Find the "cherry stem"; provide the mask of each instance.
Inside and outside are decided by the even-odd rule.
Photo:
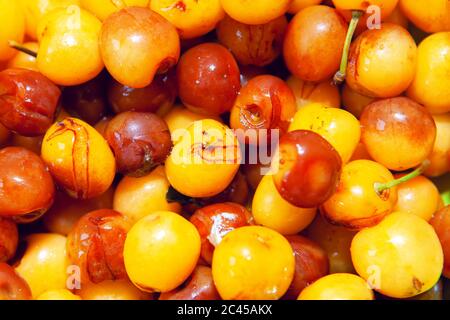
[[[416,177],[421,175],[428,167],[431,161],[427,160],[422,163],[423,164],[408,174],[399,178],[386,183],[375,183],[374,186],[378,194],[380,194],[384,191],[391,188],[403,183],[404,183]]]
[[[352,17],[347,33],[345,42],[339,71],[335,74],[334,78],[334,82],[336,85],[340,84],[344,82],[346,76],[346,72],[348,61],[349,50],[353,36],[359,21],[359,20],[364,12],[355,9],[352,13]]]
[[[15,49],[31,56],[35,58],[37,57],[37,52],[34,51],[26,48],[20,44],[15,41],[10,40],[8,43],[10,47],[14,48]]]

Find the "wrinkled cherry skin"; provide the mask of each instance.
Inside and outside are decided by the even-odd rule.
[[[217,25],[217,35],[220,42],[224,45],[229,48],[241,65],[247,65],[264,66],[269,64],[275,60],[281,52],[283,44],[284,35],[288,24],[286,16],[282,16],[265,24],[257,25],[248,25],[237,21],[227,16]]]
[[[218,44],[212,43],[205,43],[194,47],[187,51],[181,58],[178,64],[177,71],[177,75],[179,95],[182,101],[187,107],[193,111],[204,114],[213,115],[219,115],[231,109],[240,89],[240,72],[236,61],[231,53],[224,47]]]
[[[27,216],[29,214],[36,217],[41,215],[50,207],[53,202],[55,191],[53,180],[44,163],[39,156],[29,150],[19,147],[8,147],[0,150],[0,188],[0,216],[19,218]]]
[[[279,145],[279,154],[278,165],[278,169],[273,176],[274,182],[277,189],[282,197],[296,207],[311,208],[319,206],[332,196],[338,185],[341,172],[342,162],[341,158],[331,144],[319,135],[311,131],[303,130],[296,130],[288,133],[281,137]]]
[[[16,223],[9,219],[4,218],[0,217],[0,263],[5,262],[11,259],[15,255],[18,243],[18,231]]]
[[[285,133],[296,111],[296,104],[295,97],[292,91],[284,81],[277,77],[269,75],[261,75],[250,79],[246,85],[242,87],[240,93],[233,106],[230,117],[230,124],[232,129],[253,130],[260,130],[279,129],[281,134]],[[251,141],[246,140],[245,143],[251,143]],[[270,130],[266,135],[270,136]],[[264,141],[257,141],[259,143]]]
[[[24,279],[19,276],[12,267],[5,263],[0,263],[0,300],[31,300],[32,296],[30,288]]]
[[[96,124],[107,112],[106,89],[104,84],[105,80],[104,74],[101,75],[86,83],[76,86],[65,88],[62,95],[62,105],[67,111],[92,125]]]
[[[131,224],[123,215],[116,211],[108,209],[103,209],[88,213],[79,220],[68,235],[67,244],[67,248],[68,256],[72,263],[81,268],[81,282],[90,281],[94,283],[99,283],[106,280],[114,280],[127,279],[127,275],[124,264],[123,255],[123,249],[126,236]]]
[[[253,217],[247,209],[241,205],[235,203],[228,202],[224,203],[219,203],[210,205],[197,210],[191,217],[190,220],[197,228],[201,237],[202,246],[201,247],[201,257],[209,264],[211,265],[213,253],[215,248],[222,240],[225,235],[231,231],[237,228],[254,224],[253,223]]]
[[[159,108],[170,107],[174,102],[177,95],[175,69],[171,69],[168,73],[160,75],[156,75],[151,84],[143,88],[138,89],[129,87],[121,84],[114,80],[111,81],[108,87],[108,100],[114,112],[117,113],[128,111],[149,112],[156,112]]]
[[[169,129],[164,121],[156,115],[151,113],[137,112],[128,111],[118,114],[108,123],[105,133],[105,137],[114,152],[118,171],[124,174],[137,177],[142,176],[148,173],[155,167],[164,163],[173,146]]]
[[[283,53],[286,64],[291,73],[302,80],[318,82],[328,79],[338,70],[340,63],[347,31],[347,25],[344,19],[335,9],[325,6],[313,6],[300,11],[291,21],[288,26],[284,40],[284,44]]]
[[[294,235],[290,236],[285,236],[291,245],[295,256],[295,262],[296,262],[293,282],[283,298],[295,301],[302,290],[315,281],[325,276],[329,273],[329,263],[327,253],[316,243],[300,235]]]
[[[53,122],[55,113],[61,93],[60,89],[48,79],[40,73],[34,71],[22,69],[6,69],[0,73],[0,122],[9,129],[25,136],[36,136],[43,135]]]
[[[430,223],[433,227],[437,234],[441,243],[444,255],[444,265],[443,274],[446,278],[450,278],[450,206],[446,206],[438,211],[430,221]]]
[[[220,296],[217,291],[214,284],[212,276],[211,268],[206,266],[198,265],[190,277],[187,281],[184,286],[174,290],[166,293],[162,293],[158,300],[220,300]]]

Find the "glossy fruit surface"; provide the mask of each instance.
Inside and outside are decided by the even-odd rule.
[[[31,300],[31,292],[30,288],[24,279],[19,276],[12,267],[5,263],[0,263],[0,300]]]
[[[398,197],[397,192],[397,188],[393,187],[380,193],[375,189],[376,183],[382,184],[394,180],[393,176],[388,169],[378,163],[368,160],[357,160],[349,163],[344,166],[337,191],[323,206],[323,211],[324,217],[332,223],[354,229],[359,229],[375,225],[393,210]]]
[[[155,75],[159,72],[164,73],[177,63],[180,53],[180,46],[178,34],[174,26],[158,14],[147,8],[129,7],[112,14],[103,23],[100,36],[100,45],[101,55],[108,71],[117,81],[124,85],[135,88],[142,88],[148,86],[153,80]]]
[[[249,141],[245,138],[241,140],[251,144],[257,143],[261,144],[265,143],[265,138],[270,136],[272,129],[279,130],[281,135],[286,132],[290,122],[295,113],[296,107],[295,98],[292,91],[282,79],[269,75],[262,75],[251,79],[241,90],[237,98],[231,111],[230,120],[231,128],[244,130],[244,133],[251,137],[256,133],[257,140]]]
[[[156,75],[152,82],[146,87],[139,89],[134,88],[123,85],[114,80],[110,81],[107,92],[109,102],[114,112],[117,113],[128,111],[147,112],[156,112],[161,109],[169,107],[173,104],[177,95],[175,72],[172,71],[166,74]]]
[[[55,189],[52,178],[48,172],[45,165],[39,156],[23,148],[17,147],[8,147],[0,150],[0,179],[2,182],[0,185],[0,216],[4,216],[34,220],[46,212],[51,205],[53,201]]]
[[[275,186],[273,179],[271,175],[264,176],[256,189],[252,203],[252,213],[256,223],[267,227],[277,231],[284,235],[296,234],[306,228],[311,223],[315,216],[317,209],[315,208],[302,208],[292,205],[281,196]]]
[[[214,250],[220,243],[225,236],[234,229],[253,224],[253,218],[250,212],[244,207],[238,204],[229,202],[230,203],[218,203],[198,209],[190,218],[190,222],[196,226],[200,235],[202,244],[201,257],[209,264],[211,264]]]
[[[88,282],[99,283],[106,280],[116,280],[127,279],[123,257],[123,249],[126,236],[131,224],[126,217],[115,211],[106,209],[89,212],[80,218],[67,237],[67,251],[69,259],[72,263],[80,268],[81,282]]]
[[[274,174],[273,178],[275,186],[282,197],[290,203],[298,207],[309,208],[313,208],[319,206],[332,196],[338,185],[341,172],[342,162],[337,152],[332,145],[318,134],[314,132],[306,130],[295,130],[289,132],[281,137],[278,148],[278,156],[273,164],[277,170]],[[297,183],[302,179],[302,183]]]
[[[81,84],[94,78],[100,73],[104,66],[100,55],[99,38],[101,26],[101,22],[93,15],[77,6],[71,6],[66,9],[60,9],[52,12],[45,16],[39,23],[38,30],[39,48],[37,58],[37,65],[40,72],[54,82],[59,85],[69,86]]]
[[[194,269],[200,254],[201,243],[199,234],[195,226],[179,215],[175,213],[164,211],[159,211],[151,214],[138,221],[131,229],[128,234],[125,242],[124,253],[125,265],[128,275],[133,283],[140,289],[147,292],[165,292],[173,290],[180,285],[187,279]]]
[[[150,8],[154,11],[160,14],[176,27],[182,39],[187,39],[199,37],[213,30],[218,22],[224,18],[224,12],[220,0],[201,1],[195,0],[185,0],[181,1],[165,0],[155,0],[150,2]]]
[[[372,97],[386,98],[398,96],[409,87],[414,78],[417,60],[417,48],[414,40],[407,30],[398,25],[389,23],[383,23],[380,29],[367,30],[355,39],[352,44],[350,50],[347,71],[347,84],[354,90],[361,94]],[[393,74],[397,75],[395,77],[391,76]]]
[[[420,44],[418,49],[417,70],[413,81],[406,94],[419,103],[423,104],[432,114],[442,114],[450,111],[450,81],[448,75],[450,71],[450,26],[449,31],[433,34],[424,39]],[[448,4],[449,12],[449,22],[450,20],[450,4]]]
[[[25,32],[25,20],[23,11],[19,2],[18,1],[2,0],[0,3],[0,8],[3,8],[0,11],[0,18],[2,22],[2,27],[0,31],[0,62],[7,61],[13,57],[17,52],[9,46],[8,40],[9,42],[11,40],[20,43],[23,41]]]
[[[190,277],[185,284],[185,285],[180,288],[160,295],[159,300],[220,300],[220,297],[215,286],[213,281],[211,268],[202,265],[198,265],[195,269]]]
[[[443,257],[442,248],[438,237],[433,229],[426,221],[412,214],[396,212],[389,215],[380,223],[373,227],[362,230],[353,239],[351,248],[352,260],[356,270],[361,277],[368,281],[375,290],[390,297],[399,298],[405,298],[417,295],[426,291],[435,285],[441,275],[443,263]]]
[[[284,59],[291,73],[302,80],[318,82],[323,81],[332,77],[339,67],[345,39],[347,26],[344,20],[335,9],[325,6],[312,6],[303,10],[296,14],[289,24],[284,41],[284,50],[283,48]]]
[[[268,228],[256,226],[249,226],[236,229],[228,234],[217,247],[213,258],[212,269],[214,282],[221,297],[227,300],[249,300],[254,299],[268,300],[279,299],[287,290],[294,276],[295,261],[292,248],[287,240],[278,233]]]
[[[36,233],[26,238],[27,246],[24,255],[15,269],[18,273],[30,286],[33,298],[37,298],[41,294],[48,290],[65,289],[67,277],[67,268],[69,264],[66,253],[66,237],[55,234],[42,234]]]
[[[439,209],[441,198],[438,189],[432,181],[423,176],[419,176],[397,186],[398,188],[398,200],[394,208],[394,211],[399,211],[417,215],[427,221],[431,219],[435,212]],[[396,175],[396,179],[402,175]]]
[[[355,150],[360,140],[361,131],[359,121],[350,113],[344,110],[336,108],[331,108],[326,105],[316,103],[312,103],[301,108],[295,115],[289,127],[289,131],[300,130],[310,130],[320,135],[332,145],[339,154],[344,164],[348,162]]]
[[[217,29],[218,40],[231,51],[241,65],[249,65],[264,66],[269,64],[275,60],[281,52],[284,36],[288,23],[287,19],[284,15],[265,24],[255,25],[249,25],[241,23],[227,16],[218,24]]]
[[[284,14],[288,10],[291,0],[286,0],[273,1],[269,0],[260,0],[256,2],[250,2],[243,0],[221,0],[221,3],[226,13],[234,19],[245,24],[261,24],[266,23]]]
[[[107,127],[105,133],[105,137],[113,151],[116,159],[117,169],[122,174],[139,177],[147,174],[158,165],[163,164],[170,152],[173,145],[168,127],[163,120],[153,113],[135,112],[128,111],[119,114],[112,118]]]
[[[53,122],[57,106],[61,93],[60,89],[47,78],[41,74],[35,71],[20,69],[6,69],[0,73],[0,121],[4,126],[13,131],[25,136],[36,136],[43,135]]]
[[[214,196],[225,190],[227,186],[231,183],[240,165],[240,148],[236,137],[232,131],[224,125],[214,120],[206,119],[207,120],[196,121],[178,137],[174,137],[174,147],[171,154],[165,164],[166,174],[170,183],[176,190],[185,195],[192,197],[209,197]]]
[[[352,274],[338,273],[323,277],[312,284],[302,291],[297,300],[374,300],[373,292],[362,278]]]
[[[432,117],[426,109],[412,100],[404,97],[387,99],[374,102],[367,106],[361,116],[362,140],[372,158],[383,165],[392,170],[401,171],[420,165],[431,154],[436,137],[436,126]]]
[[[327,275],[328,273],[329,265],[327,253],[316,243],[300,235],[295,235],[286,237],[293,249],[295,258],[295,271],[293,280],[290,287],[284,297],[293,300],[297,298],[301,291],[302,291],[317,280]]]
[[[102,194],[110,187],[115,175],[115,162],[114,157],[107,143],[101,135],[93,128],[86,123],[76,118],[66,118],[65,120],[55,123],[47,132],[44,138],[42,149],[42,156],[56,182],[68,192],[72,196],[79,199],[84,199],[93,198]]]
[[[431,0],[426,2],[410,0],[400,0],[400,6],[405,16],[419,28],[428,33],[433,33],[441,31],[450,31],[450,4],[445,0]]]
[[[71,10],[75,6],[79,6],[81,0],[48,0],[44,1],[40,0],[20,0],[16,2],[18,2],[21,4],[23,11],[25,19],[26,32],[26,36],[34,40],[38,39],[39,33],[37,29],[41,20],[43,20],[46,15],[51,13],[60,9]]]
[[[341,99],[338,87],[333,84],[329,79],[319,83],[315,83],[304,81],[292,75],[286,82],[293,92],[296,98],[297,106],[297,110],[304,106],[308,105],[312,103],[318,103],[329,106],[329,107],[340,108],[341,103]]]
[[[230,110],[238,94],[240,87],[240,75],[239,68],[232,54],[224,47],[218,44],[210,43],[205,43],[194,47],[183,54],[177,67],[177,75],[179,94],[181,100],[188,108],[196,112],[211,115],[219,115]]]
[[[130,177],[124,177],[119,183],[115,191],[113,208],[128,217],[133,223],[153,212],[158,211],[165,211],[180,212],[181,208],[180,204],[176,202],[170,203],[166,200],[166,195],[170,186],[166,176],[163,166],[159,166],[150,173],[140,178]]]

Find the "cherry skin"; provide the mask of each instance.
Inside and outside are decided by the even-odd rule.
[[[213,281],[211,268],[206,266],[198,265],[193,272],[189,279],[180,287],[172,291],[160,294],[159,300],[220,300],[220,297],[215,286]]]
[[[34,153],[26,149],[19,147],[8,147],[0,150],[0,181],[2,181],[0,188],[0,194],[3,194],[0,198],[0,216],[20,218],[26,219],[27,217],[32,220],[41,216],[52,205],[54,197],[55,189],[52,178],[41,158]]]
[[[294,115],[296,110],[296,106],[295,97],[292,91],[282,79],[269,75],[262,75],[253,78],[242,88],[237,98],[231,111],[230,120],[231,129],[241,129],[249,139],[256,129],[258,134],[257,141],[252,141],[244,137],[239,136],[241,141],[249,144],[261,144],[266,142],[259,138],[264,137],[260,134],[265,134],[269,138],[271,133],[271,129],[279,129],[281,134],[285,133],[288,129],[289,123]]]
[[[67,111],[92,125],[96,124],[107,112],[106,91],[104,82],[106,77],[102,74],[92,80],[78,86],[68,87],[65,88],[62,95],[62,104]]]
[[[371,157],[391,170],[402,171],[419,165],[428,158],[432,151],[436,137],[436,126],[434,121],[427,109],[410,99],[403,97],[388,99],[376,101],[365,107],[360,119],[362,130],[361,138],[366,147]]]
[[[0,300],[31,300],[32,296],[30,288],[26,281],[21,277],[17,273],[12,267],[5,263],[0,263]]]
[[[123,248],[127,232],[131,227],[129,220],[118,212],[108,209],[104,209],[87,213],[77,222],[68,236],[67,241],[67,249],[69,258],[72,263],[80,267],[82,282],[88,282],[99,283],[106,280],[114,280],[127,279],[123,258]]]
[[[163,163],[169,154],[173,145],[168,127],[164,121],[156,115],[151,113],[136,112],[128,111],[119,114],[112,119],[106,127],[105,136],[114,153],[116,160],[117,170],[123,174],[138,177],[148,174],[155,167]]]
[[[286,236],[293,249],[296,263],[293,282],[283,298],[295,300],[303,289],[317,280],[327,275],[329,271],[329,263],[327,253],[316,243],[303,236],[298,235]]]
[[[286,64],[291,73],[302,80],[318,82],[331,78],[338,69],[343,49],[346,34],[347,24],[335,9],[325,6],[313,6],[300,11],[290,22],[285,36],[283,53]]]
[[[397,188],[394,186],[381,192],[376,189],[377,184],[385,184],[395,179],[389,170],[380,164],[373,161],[365,160],[357,160],[348,163],[343,168],[339,185],[336,192],[326,201],[322,207],[322,213],[328,221],[336,225],[343,226],[352,229],[359,229],[375,225],[383,219],[388,214],[392,211],[397,201]]]
[[[365,31],[354,40],[350,48],[347,70],[347,83],[351,88],[359,93],[370,97],[381,98],[387,98],[399,96],[407,89],[413,80],[415,75],[417,58],[417,47],[412,37],[408,31],[402,27],[398,25],[390,23],[382,23],[380,29],[374,29]]]
[[[319,135],[311,131],[301,130],[296,130],[288,133],[281,137],[278,150],[279,158],[274,163],[278,168],[273,177],[277,189],[285,200],[298,207],[307,208],[317,207],[326,201],[334,192],[338,184],[341,171],[342,161],[336,150],[323,138]]]
[[[156,75],[151,84],[143,88],[137,89],[123,85],[113,79],[109,82],[107,93],[109,102],[114,112],[117,113],[128,111],[147,112],[156,112],[161,109],[167,108],[172,106],[177,95],[177,88],[175,76],[175,72],[170,72],[160,75]]]
[[[55,114],[61,93],[60,89],[47,78],[38,72],[24,69],[6,69],[0,73],[0,122],[9,129],[25,136],[39,136],[44,134],[54,121]]]
[[[284,35],[288,24],[287,19],[284,15],[265,24],[259,25],[247,25],[239,22],[227,16],[217,25],[217,34],[219,42],[228,47],[241,65],[247,65],[264,66],[270,64],[278,57],[281,52],[283,43]]]
[[[180,53],[180,43],[178,34],[174,26],[157,13],[148,8],[134,7],[127,7],[109,16],[103,23],[100,35],[100,52],[106,67],[111,75],[121,84],[135,88],[142,88],[149,85],[157,73],[164,73],[177,63]]]
[[[210,115],[219,115],[231,109],[240,89],[240,72],[236,61],[231,53],[224,47],[218,44],[210,43],[205,43],[194,47],[187,51],[181,58],[177,68],[177,75],[179,95],[183,103],[191,110],[200,113]]]
[[[199,232],[202,241],[201,256],[208,264],[211,264],[213,255],[214,249],[229,232],[237,228],[253,224],[253,219],[251,215],[245,207],[234,203],[229,202],[227,203],[219,203],[207,206],[197,210],[191,217],[190,220],[197,228]]]

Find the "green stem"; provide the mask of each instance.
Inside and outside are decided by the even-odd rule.
[[[374,186],[376,191],[380,194],[384,191],[391,188],[403,183],[404,183],[416,177],[421,175],[428,167],[430,163],[428,160],[427,160],[422,163],[423,164],[408,174],[399,178],[386,183],[375,183]]]
[[[21,45],[15,41],[10,40],[8,43],[10,47],[34,57],[35,58],[37,57],[37,53],[36,52],[26,48]]]
[[[345,42],[339,71],[335,74],[334,79],[335,84],[340,84],[344,82],[346,76],[346,72],[348,61],[349,50],[352,39],[360,18],[364,12],[355,9],[352,13],[352,17],[347,33]]]

